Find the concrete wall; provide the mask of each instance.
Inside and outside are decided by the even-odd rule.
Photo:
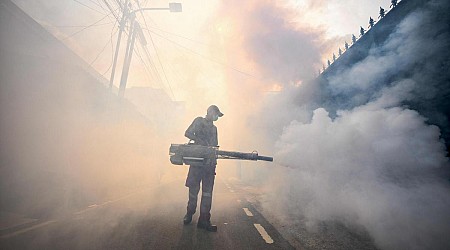
[[[167,150],[168,144],[160,145],[161,141],[148,119],[141,115],[128,101],[119,99],[108,90],[107,81],[80,58],[17,7],[11,1],[1,1],[0,6],[0,161],[0,210],[20,212],[36,217],[76,210],[112,197],[117,197],[133,190],[147,186],[158,181],[158,173],[167,161]]]
[[[450,66],[450,52],[448,48],[450,44],[450,21],[448,4],[442,4],[444,1],[403,0],[372,28],[320,75],[317,80],[321,88],[320,105],[326,107],[332,115],[336,115],[336,111],[342,109],[349,109],[366,103],[376,97],[376,93],[398,81],[410,79],[416,83],[411,93],[412,97],[402,103],[403,105],[417,111],[426,118],[428,123],[438,125],[448,148],[450,144],[450,74],[448,70]],[[409,60],[399,60],[398,65],[394,65],[389,69],[380,71],[377,82],[372,84],[369,89],[348,88],[343,91],[335,91],[336,87],[329,83],[341,75],[349,75],[349,71],[360,66],[361,74],[354,74],[354,78],[364,79],[372,69],[368,68],[361,71],[361,65],[369,65],[368,61],[383,57],[387,58],[402,49],[401,45],[397,51],[388,50],[386,44],[396,39],[395,34],[400,23],[413,13],[418,13],[428,11],[433,12],[428,20],[421,20],[421,26],[411,32],[410,36],[403,36],[399,42],[409,46],[417,46],[416,50],[410,52],[411,56],[403,56]],[[436,42],[436,46],[443,46],[438,51],[434,51],[433,42]],[[439,2],[444,9],[434,7]],[[384,65],[370,65],[375,68]],[[426,37],[428,32],[434,37]],[[361,96],[367,97],[354,101]],[[423,42],[423,45],[413,44]]]

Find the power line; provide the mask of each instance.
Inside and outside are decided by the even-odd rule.
[[[96,12],[103,14],[104,14],[106,13],[102,13],[102,12],[95,9],[77,0],[72,0],[79,4],[88,8]]]
[[[154,48],[155,48],[155,52],[159,63],[163,72],[165,78],[170,91],[174,100],[176,99],[174,94],[170,83],[168,79],[163,65],[161,62],[158,51],[151,35],[149,31],[148,33],[151,41]],[[148,27],[145,17],[142,12],[140,12],[144,20],[144,23],[147,29],[147,31],[149,30]],[[141,9],[139,2],[136,0],[137,4],[139,9]],[[147,52],[147,56],[150,58],[148,54]]]
[[[168,80],[167,76],[162,63],[161,62],[158,51],[155,44],[154,43],[153,39],[150,35],[150,39],[155,49],[155,50],[157,57],[158,60],[160,64],[165,78],[167,82],[171,93],[174,99],[176,99],[172,90],[172,88],[169,81]]]
[[[141,45],[141,47],[142,47],[145,54],[150,64],[150,65],[158,79],[160,84],[161,84],[162,86],[163,82],[157,69],[151,58],[150,54],[147,47]]]
[[[112,40],[113,40],[113,36],[112,32],[110,37],[111,51],[111,62],[109,66],[102,75],[105,75],[111,68],[113,64],[114,56],[114,46]]]
[[[95,58],[90,64],[91,65],[97,60],[104,51],[105,50],[107,45],[110,43],[112,43],[112,37],[118,30],[118,29],[115,31],[114,32],[115,27],[114,25],[111,31],[111,39],[108,41],[107,42],[103,47],[101,51],[99,52]]]
[[[155,65],[153,62],[152,58],[149,53],[147,48],[145,46],[144,51],[151,65],[158,77],[161,83],[162,85],[163,83],[163,82]],[[144,21],[145,27],[149,28],[148,27],[147,22],[145,17],[142,11],[139,11]],[[141,6],[138,0],[135,0],[135,1],[137,4],[139,9],[141,9]]]
[[[120,22],[120,18],[116,15],[115,11],[112,7],[107,1],[108,0],[103,0],[103,1],[110,11],[114,16],[117,21]]]
[[[51,26],[59,28],[85,28],[89,26],[87,25],[51,25]],[[101,26],[110,24],[114,23],[114,21],[110,21],[112,22],[98,24],[94,25],[91,25],[91,27],[97,26]]]
[[[102,5],[97,2],[95,2],[92,0],[88,0],[88,1],[101,8],[104,10],[106,10],[101,6]],[[108,13],[106,12],[102,14]]]
[[[162,81],[159,71],[158,71],[153,63],[153,62],[149,53],[147,47],[144,47],[144,51],[146,52],[146,55],[150,62],[154,70],[157,74],[157,76],[160,82],[162,87],[166,89],[164,85],[168,86],[169,89],[172,94],[172,95],[175,100],[175,95],[173,94],[172,87],[166,76],[166,80],[167,84],[164,84],[164,81]],[[143,18],[145,23],[145,27],[147,27],[147,29],[145,29],[150,37],[152,37],[152,35],[150,34],[148,26],[147,21],[143,13],[144,12],[140,12]],[[157,54],[157,48],[152,39],[152,43],[154,48]],[[164,68],[160,60],[159,59],[160,64],[164,74],[165,74]],[[139,3],[140,2],[135,1],[138,3],[138,7],[140,8]],[[149,20],[156,24],[157,23],[153,22],[151,18]],[[175,70],[174,73],[177,73]]]
[[[202,57],[208,60],[223,66],[231,69],[244,75],[258,79],[262,79],[251,74],[245,72],[234,67],[230,66],[215,59],[210,58],[195,51],[182,45],[178,44],[178,43],[167,38],[155,32],[148,29],[146,29],[150,32],[151,32],[156,35],[182,48],[191,52],[192,53]]]
[[[116,0],[117,3],[119,7],[123,10],[126,6],[123,6],[122,2],[120,0]]]
[[[157,78],[158,78],[159,82],[164,89],[164,85],[165,85],[160,75],[160,74],[155,65],[151,59],[150,52],[149,54],[148,48],[143,46],[144,50],[145,53],[149,61],[151,66],[155,73]]]
[[[95,25],[103,20],[112,14],[112,12],[108,14],[103,17],[92,24],[87,26],[80,30],[62,39],[63,40],[65,40],[85,30],[88,28],[95,26]]]
[[[134,51],[138,56],[144,66],[144,68],[146,72],[146,76],[149,81],[150,82],[151,82],[152,74],[147,65],[143,59],[138,49],[135,49]],[[156,74],[158,77],[160,80],[159,74]]]
[[[150,28],[155,29],[168,34],[182,38],[187,40],[190,41],[206,46],[210,46],[210,45],[203,42],[197,41],[193,39],[180,35],[167,31],[164,30],[156,27],[152,27]],[[148,26],[147,27],[148,29]]]
[[[149,62],[151,66],[158,78],[162,86],[164,85],[163,81],[162,80],[158,70],[153,62],[152,58],[149,53],[148,48],[144,46],[142,46]],[[144,20],[145,26],[148,27],[147,24],[146,19],[141,10],[140,12]],[[137,5],[138,3],[138,8],[141,9],[141,7],[138,1],[136,0]]]
[[[97,5],[101,7],[104,12],[105,10],[105,13],[108,13],[108,10],[105,9],[101,3],[100,0],[95,0],[97,1]],[[110,11],[113,11],[113,9],[110,9]],[[108,18],[111,20],[111,19],[109,16]],[[115,18],[114,19],[117,21],[117,19]],[[93,0],[89,0],[92,1],[93,3]],[[113,13],[114,15],[115,16],[115,13]]]

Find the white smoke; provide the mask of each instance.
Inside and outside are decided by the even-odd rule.
[[[305,216],[311,224],[320,221],[337,220],[346,224],[362,226],[374,237],[376,243],[383,248],[395,249],[407,247],[421,249],[432,246],[444,248],[446,232],[450,229],[448,208],[450,205],[449,186],[433,175],[433,171],[447,164],[444,146],[439,140],[439,128],[425,124],[424,118],[414,111],[397,107],[385,109],[376,107],[375,102],[351,111],[342,112],[334,121],[323,108],[315,110],[311,123],[302,123],[294,121],[286,128],[277,144],[278,151],[275,157],[280,165],[296,168],[291,174],[289,189],[294,188],[297,202],[291,203],[301,205],[289,208],[290,212]]]
[[[275,158],[278,164],[292,169],[283,174],[283,184],[276,183],[277,175],[270,184],[277,187],[268,197],[269,202],[266,208],[277,209],[282,214],[293,214],[306,219],[308,225],[313,226],[322,221],[338,221],[350,227],[359,227],[367,231],[378,246],[384,249],[448,249],[450,245],[446,235],[450,228],[450,188],[448,182],[436,173],[449,165],[444,144],[440,139],[440,129],[436,126],[427,124],[427,120],[415,110],[403,105],[404,101],[433,98],[436,92],[433,88],[441,83],[436,80],[436,62],[440,62],[449,41],[448,26],[438,24],[435,14],[441,3],[435,1],[427,7],[434,11],[420,10],[410,15],[398,25],[397,29],[383,45],[372,49],[367,58],[329,78],[329,85],[324,87],[332,95],[341,95],[346,97],[344,105],[333,100],[325,100],[325,109],[315,98],[299,98],[312,89],[309,84],[297,87],[295,93],[281,94],[283,98],[290,96],[294,99],[268,103],[270,110],[284,110],[284,117],[274,112],[274,117],[282,117],[278,122],[266,123],[268,129],[282,133],[277,140]],[[285,109],[276,105],[280,103],[297,103],[297,107]],[[328,108],[334,110],[337,114],[329,114]],[[289,123],[285,117],[294,118]]]

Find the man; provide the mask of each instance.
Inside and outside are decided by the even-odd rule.
[[[192,216],[196,211],[198,194],[200,189],[200,181],[202,184],[202,192],[200,208],[200,215],[198,221],[197,227],[213,232],[217,232],[217,226],[211,224],[210,219],[211,215],[210,213],[212,202],[212,194],[214,183],[216,166],[217,162],[213,159],[204,163],[194,164],[190,166],[185,186],[189,188],[189,198],[187,208],[187,212],[183,220],[184,224],[189,224],[192,220]],[[217,129],[213,122],[218,120],[218,118],[224,116],[216,105],[211,105],[207,110],[205,118],[201,117],[197,117],[188,128],[185,133],[185,136],[191,140],[193,140],[195,145],[210,146],[218,146],[218,142]]]

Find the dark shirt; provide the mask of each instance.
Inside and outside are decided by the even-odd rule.
[[[192,140],[194,140],[195,144],[205,146],[218,146],[218,142],[217,127],[213,123],[213,122],[206,119],[202,117],[197,117],[188,128],[185,133],[186,137]]]

